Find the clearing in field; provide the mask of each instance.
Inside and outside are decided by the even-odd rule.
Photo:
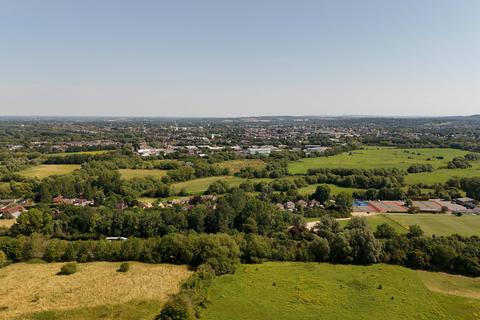
[[[239,171],[240,171],[241,168],[250,167],[257,169],[260,169],[265,167],[265,162],[259,159],[243,159],[239,160],[231,160],[222,162],[217,165],[222,168],[227,168],[229,169],[231,173],[235,173]]]
[[[55,175],[61,175],[68,174],[80,168],[80,165],[68,164],[51,164],[47,165],[41,165],[28,168],[17,173],[23,176],[32,178],[34,177],[40,179]]]
[[[354,192],[359,190],[360,189],[352,188],[342,187],[332,184],[313,184],[305,187],[299,188],[297,191],[302,195],[310,195],[314,193],[317,187],[321,185],[326,186],[330,188],[332,194],[335,195],[339,193],[344,192],[350,194]]]
[[[447,162],[458,156],[463,156],[469,152],[455,149],[437,148],[404,149],[398,148],[376,147],[368,147],[363,149],[328,157],[306,158],[289,163],[289,171],[294,174],[306,174],[308,169],[323,168],[363,168],[367,169],[380,168],[397,168],[405,170],[412,164],[430,164],[435,168],[445,166]],[[438,159],[435,157],[442,157],[445,159]]]
[[[127,180],[135,178],[140,178],[151,177],[160,178],[166,175],[168,171],[167,170],[153,169],[121,169],[117,170],[120,172],[122,178]]]
[[[437,236],[457,234],[465,236],[470,236],[475,235],[480,236],[480,216],[464,215],[459,217],[451,214],[413,214],[391,213],[384,215],[407,229],[411,225],[416,224],[420,226],[427,235],[437,235]]]
[[[426,319],[432,320],[477,319],[480,312],[480,301],[452,295],[448,295],[429,291],[423,284],[416,271],[397,266],[379,264],[370,266],[337,265],[312,263],[272,263],[257,265],[242,265],[235,275],[227,275],[216,278],[210,292],[210,303],[202,314],[202,319],[209,320],[246,320],[269,319],[284,320],[355,319],[382,320],[387,318],[391,320]]]
[[[178,292],[180,282],[186,279],[192,273],[184,266],[176,266],[172,265],[132,263],[129,271],[125,273],[117,272],[120,263],[100,262],[79,264],[79,271],[73,275],[65,276],[56,275],[63,263],[35,264],[17,263],[0,269],[0,319],[132,319],[153,319],[170,294]]]
[[[237,187],[242,183],[247,181],[248,179],[242,178],[234,176],[212,176],[214,177],[209,177],[180,182],[172,184],[173,189],[177,192],[184,190],[191,195],[201,194],[205,192],[212,183],[220,180],[224,181],[231,187]],[[265,181],[268,182],[272,180],[268,178],[260,178],[258,179],[249,179],[252,183],[257,183],[261,181]]]

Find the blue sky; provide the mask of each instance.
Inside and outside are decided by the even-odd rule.
[[[448,1],[444,0],[364,1],[246,1],[140,1],[0,0],[0,115],[107,115],[130,116],[239,116],[262,115],[443,115],[480,113],[480,0]]]

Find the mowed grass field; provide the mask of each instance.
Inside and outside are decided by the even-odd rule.
[[[463,156],[469,152],[455,149],[431,148],[408,149],[398,148],[376,147],[368,147],[363,149],[328,157],[306,158],[289,163],[289,171],[294,174],[306,174],[308,169],[323,168],[363,168],[367,169],[380,168],[397,168],[406,170],[412,164],[430,164],[435,168],[445,166],[447,162],[458,156]],[[445,157],[442,160],[434,158],[436,157]]]
[[[394,213],[388,213],[384,214],[365,216],[366,221],[368,226],[372,232],[376,230],[377,226],[384,223],[391,225],[398,233],[407,233],[410,225],[418,224],[424,232],[428,235],[445,236],[455,234],[459,234],[465,236],[480,235],[480,216],[465,215],[460,217],[448,214],[416,214]],[[343,226],[347,225],[348,220],[339,220],[339,223]],[[316,218],[312,218],[308,221],[316,221]]]
[[[140,178],[151,177],[160,178],[166,175],[168,171],[167,170],[153,169],[119,169],[122,178],[128,180],[135,178]]]
[[[376,214],[378,215],[373,215],[367,216],[365,217],[367,224],[367,225],[372,232],[376,231],[378,225],[386,223],[393,227],[396,232],[400,234],[408,232],[408,228],[395,221],[389,217],[383,214]],[[339,220],[340,225],[344,227],[345,226],[347,225],[349,220]]]
[[[227,275],[216,278],[209,294],[210,303],[200,317],[205,320],[239,320],[243,319],[254,320],[260,319],[293,320],[349,319],[384,320],[426,319],[431,320],[478,319],[480,312],[480,300],[462,297],[455,295],[455,290],[448,290],[448,294],[430,291],[422,282],[422,278],[416,271],[397,266],[379,264],[368,266],[339,265],[310,263],[287,263],[274,262],[257,265],[242,265],[234,275]],[[433,280],[439,282],[442,278]],[[459,287],[464,287],[463,282]],[[475,285],[466,284],[470,287]]]
[[[127,273],[116,272],[120,263],[102,262],[79,264],[79,271],[73,275],[63,276],[56,275],[63,263],[41,264],[27,264],[23,263],[13,264],[0,269],[0,319],[74,319],[78,320],[95,319],[153,319],[159,312],[163,303],[167,300],[169,295],[178,292],[180,282],[189,277],[191,273],[185,266],[179,266],[159,264],[145,264],[132,262],[130,269]]]
[[[70,152],[64,152],[47,154],[47,157],[60,156],[77,155],[82,154],[82,155],[86,154],[91,155],[103,154],[113,152],[113,150],[97,150],[95,151],[88,151]]]
[[[480,236],[480,216],[464,215],[459,217],[449,214],[413,214],[393,213],[389,213],[384,216],[398,224],[406,228],[411,225],[416,224],[420,226],[427,235],[434,235],[439,236],[444,235],[459,234],[465,236],[470,236],[475,235]]]
[[[35,178],[42,179],[50,176],[57,175],[61,175],[68,174],[80,168],[80,165],[66,164],[50,164],[46,165],[41,165],[28,168],[17,173],[23,176],[32,178],[37,177]]]

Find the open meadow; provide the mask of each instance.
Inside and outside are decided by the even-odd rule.
[[[50,176],[57,175],[61,175],[68,174],[80,168],[80,165],[70,164],[50,164],[46,165],[40,165],[28,168],[17,173],[25,177],[42,179]]]
[[[363,169],[386,168],[396,168],[406,170],[411,164],[431,164],[435,169],[446,165],[448,161],[452,160],[454,157],[463,156],[469,152],[455,149],[431,148],[410,149],[379,147],[367,147],[367,148],[350,152],[327,157],[306,158],[289,163],[289,171],[293,174],[306,174],[308,169],[323,168],[358,168]],[[439,159],[435,157],[443,157],[443,159]]]
[[[188,278],[191,273],[185,266],[179,266],[160,264],[147,264],[132,262],[130,270],[125,273],[117,272],[120,263],[100,262],[79,264],[79,269],[77,273],[67,276],[57,275],[63,263],[34,264],[18,263],[0,269],[0,319],[72,319],[76,320],[97,319],[122,319],[126,320],[147,319],[153,319],[170,294],[176,293],[179,289],[180,282]]]
[[[217,164],[219,167],[223,168],[227,168],[229,169],[231,173],[235,173],[239,171],[240,171],[241,168],[250,167],[257,169],[259,169],[264,168],[266,164],[263,160],[257,159],[242,159],[238,160],[234,160],[224,161]]]
[[[425,172],[412,174],[408,174],[405,178],[405,184],[409,185],[413,185],[419,183],[427,184],[431,185],[437,183],[444,183],[455,176],[460,178],[480,176],[480,162],[478,161],[469,163],[473,166],[465,169],[438,169],[431,172]]]
[[[117,170],[120,172],[122,178],[128,180],[135,178],[140,178],[151,177],[160,178],[166,175],[167,174],[167,170],[154,169],[121,169]]]
[[[174,183],[172,186],[175,192],[180,192],[183,188],[187,193],[192,195],[201,194],[207,190],[212,183],[220,180],[225,182],[231,187],[235,187],[248,180],[252,181],[253,183],[263,181],[272,181],[272,179],[267,178],[249,179],[233,176],[214,176],[203,178],[190,180],[182,182]]]
[[[309,195],[313,194],[316,190],[317,187],[321,185],[329,187],[332,195],[335,195],[339,193],[344,192],[350,194],[360,189],[352,188],[342,187],[332,184],[313,184],[305,187],[300,188],[297,190],[300,195]]]
[[[226,275],[216,278],[210,292],[210,303],[201,315],[204,320],[242,320],[270,319],[283,320],[356,319],[381,320],[387,318],[391,320],[420,319],[436,320],[477,319],[480,314],[480,300],[456,295],[457,291],[467,286],[478,293],[478,279],[461,277],[458,289],[455,280],[448,280],[453,286],[441,293],[427,289],[433,284],[440,283],[451,275],[436,274],[434,279],[427,279],[427,287],[422,280],[426,277],[413,270],[397,266],[379,264],[368,266],[339,265],[312,263],[289,263],[274,262],[257,265],[242,265],[234,275]]]

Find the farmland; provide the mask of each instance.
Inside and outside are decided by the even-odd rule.
[[[202,319],[227,319],[277,319],[281,320],[300,319],[384,319],[387,311],[389,319],[477,319],[480,311],[480,301],[472,299],[429,291],[422,281],[423,277],[418,275],[416,271],[396,266],[385,265],[359,266],[310,263],[266,263],[259,265],[242,265],[235,275],[227,275],[216,279],[210,291],[211,303],[202,315]],[[475,279],[470,284],[467,277],[467,284],[463,283],[460,285],[476,288]],[[443,281],[443,276],[432,281],[436,283]],[[453,289],[448,293],[456,293]]]
[[[455,149],[429,148],[409,149],[403,149],[379,147],[368,147],[363,149],[328,157],[306,158],[289,163],[289,171],[293,174],[303,174],[307,173],[308,169],[323,168],[361,168],[365,169],[382,168],[397,168],[406,170],[411,164],[431,164],[435,169],[446,165],[446,163],[455,157],[459,156],[463,156],[469,152]],[[442,157],[445,159],[438,159],[435,157]]]
[[[19,174],[25,177],[42,179],[50,176],[57,175],[62,175],[71,173],[75,170],[80,168],[80,165],[62,164],[51,164],[49,165],[41,165],[28,168],[19,172]]]
[[[151,177],[160,178],[166,175],[167,174],[167,170],[152,169],[120,169],[119,171],[120,173],[122,178],[127,180],[135,178],[140,178]]]
[[[55,275],[63,264],[59,263],[43,264],[30,264],[20,263],[10,265],[0,270],[0,293],[2,297],[0,304],[0,319],[90,319],[94,318],[117,319],[138,319],[152,318],[157,314],[169,295],[178,291],[179,283],[188,277],[190,273],[185,266],[161,265],[131,263],[131,270],[127,273],[116,272],[120,263],[97,262],[80,264],[78,272],[69,276],[61,276]]]

